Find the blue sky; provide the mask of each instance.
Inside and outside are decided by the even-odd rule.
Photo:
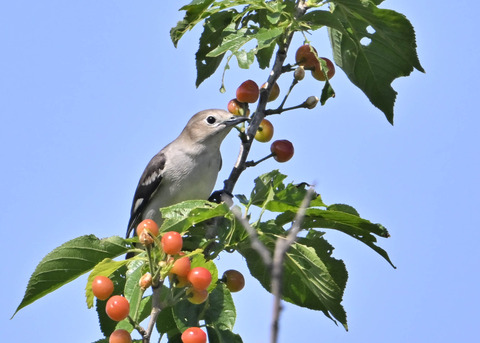
[[[203,108],[224,108],[244,79],[266,80],[269,71],[230,69],[226,75],[227,94],[219,94],[220,74],[214,76],[196,90],[194,57],[200,30],[188,33],[175,50],[169,38],[169,31],[183,15],[176,10],[186,2],[142,1],[27,1],[4,2],[0,7],[0,158],[2,165],[0,184],[0,226],[5,237],[1,284],[0,337],[4,342],[91,342],[103,337],[98,329],[95,310],[86,310],[84,294],[85,276],[23,309],[10,320],[25,291],[26,284],[37,263],[51,250],[71,238],[92,233],[100,237],[124,234],[134,190],[146,163],[159,149],[176,137],[190,116]],[[379,242],[399,268],[395,270],[370,249],[347,237],[329,231],[326,238],[336,246],[335,256],[344,260],[350,273],[343,304],[348,314],[349,333],[319,313],[286,305],[281,322],[280,342],[303,341],[347,342],[473,342],[476,338],[479,278],[478,273],[480,232],[475,215],[479,205],[479,163],[478,66],[479,46],[476,38],[478,5],[456,0],[455,6],[432,6],[431,1],[385,1],[383,6],[404,13],[416,28],[419,57],[427,74],[416,73],[393,82],[398,94],[394,127],[338,69],[332,83],[338,95],[324,106],[272,118],[276,139],[290,139],[297,151],[290,163],[266,162],[244,173],[234,192],[249,193],[255,176],[278,167],[292,181],[315,182],[326,203],[346,203],[356,207],[363,217],[385,225],[393,237]],[[238,314],[236,329],[248,343],[267,341],[272,300],[255,279],[247,278],[246,290],[234,295]],[[227,176],[238,151],[238,141],[232,133],[223,144],[224,167],[219,175],[218,188]],[[320,92],[320,83],[306,79],[291,96],[292,105]],[[241,258],[233,254],[216,261],[220,270],[233,267],[248,273]],[[326,33],[321,30],[310,38],[322,55],[331,56]],[[258,159],[268,153],[269,145],[256,144],[251,156]],[[294,46],[302,43],[298,36]]]

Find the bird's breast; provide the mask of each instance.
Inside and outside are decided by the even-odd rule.
[[[180,157],[173,157],[167,161],[166,170],[170,171],[164,175],[164,181],[170,184],[169,188],[171,193],[168,197],[175,203],[186,200],[203,199],[208,199],[214,188],[220,167],[221,161],[220,153],[216,154],[192,155],[186,154]],[[169,167],[168,161],[172,163]]]

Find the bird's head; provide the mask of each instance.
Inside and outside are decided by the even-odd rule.
[[[205,143],[218,145],[218,147],[229,132],[233,126],[234,126],[249,119],[247,117],[239,116],[235,116],[225,110],[217,109],[210,109],[199,112],[192,117],[183,131],[182,134],[188,137],[193,143]]]

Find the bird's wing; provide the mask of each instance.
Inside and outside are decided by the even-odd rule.
[[[166,161],[165,153],[160,152],[151,159],[144,171],[140,179],[134,195],[131,211],[131,215],[128,226],[126,237],[128,238],[136,225],[138,225],[139,220],[141,219],[141,215],[144,209],[161,184],[163,171]]]

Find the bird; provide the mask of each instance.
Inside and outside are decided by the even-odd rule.
[[[160,227],[162,220],[160,208],[170,206],[188,200],[208,199],[214,188],[218,174],[222,164],[220,149],[221,143],[234,126],[249,119],[242,116],[234,116],[225,110],[217,109],[207,109],[199,112],[192,116],[183,130],[178,137],[162,149],[150,160],[141,176],[134,194],[126,236],[128,239],[137,226],[143,219],[153,219]]]

